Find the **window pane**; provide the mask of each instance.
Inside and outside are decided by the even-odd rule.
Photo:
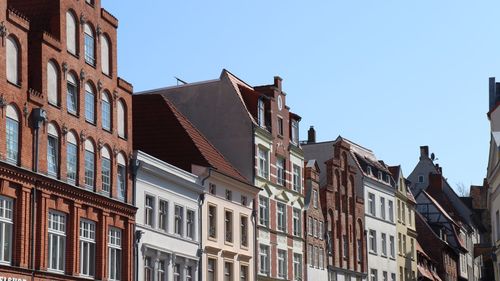
[[[86,150],[85,153],[85,185],[90,188],[94,188],[94,169],[95,171],[94,162],[94,153],[91,152]]]
[[[69,80],[67,83],[67,108],[68,112],[75,114],[77,113],[77,107],[78,103],[77,94],[77,86],[71,82]]]
[[[86,31],[85,36],[85,61],[91,65],[95,65],[95,44],[93,34],[88,34]]]
[[[6,132],[7,154],[7,159],[13,162],[17,163],[18,159],[18,146],[19,136],[18,134],[19,126],[18,122],[10,118],[7,118],[6,123]]]
[[[108,193],[110,192],[111,176],[111,163],[109,159],[104,158],[103,157],[101,161],[102,165],[102,185],[103,191],[104,191]]]
[[[67,179],[73,182],[76,181],[77,167],[77,149],[76,145],[71,143],[67,143]]]
[[[95,121],[95,97],[94,93],[87,90],[86,89],[85,98],[85,116],[86,120],[92,123],[96,122]]]
[[[47,156],[48,173],[51,175],[56,176],[58,175],[58,145],[58,140],[56,137],[49,135],[48,139]]]
[[[125,166],[121,165],[118,165],[117,181],[118,193],[118,199],[123,200],[125,199],[126,189],[126,173]]]

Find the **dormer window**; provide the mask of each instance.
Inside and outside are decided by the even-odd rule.
[[[419,175],[418,177],[418,181],[419,183],[423,183],[424,181],[424,176],[423,175]]]
[[[372,175],[372,171],[371,166],[367,166],[367,173],[368,175]]]
[[[258,125],[261,127],[265,127],[265,108],[264,103],[262,99],[259,99],[258,102]]]
[[[382,180],[382,175],[383,175],[381,171],[379,171],[378,174],[378,179],[381,180]]]
[[[291,123],[291,139],[292,143],[297,144],[299,143],[299,122],[296,120],[292,120]]]
[[[389,183],[390,183],[390,178],[389,174],[386,174],[386,182]]]

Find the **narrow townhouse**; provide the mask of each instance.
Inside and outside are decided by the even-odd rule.
[[[416,249],[417,255],[417,280],[422,281],[440,281],[442,280],[437,273],[437,267],[436,263],[425,251],[417,241]]]
[[[134,102],[152,96],[160,96],[167,99],[203,134],[234,168],[241,172],[245,179],[262,190],[253,198],[258,209],[257,232],[257,280],[305,280],[305,273],[301,264],[305,264],[304,257],[304,248],[305,244],[303,222],[293,223],[296,218],[301,220],[304,206],[304,191],[303,187],[304,161],[303,153],[299,141],[299,127],[300,117],[292,112],[286,102],[287,95],[282,88],[282,78],[275,77],[272,85],[251,86],[228,71],[224,69],[218,79],[180,85],[138,93],[134,95]]]
[[[417,235],[415,224],[415,214],[416,202],[409,188],[410,183],[404,176],[400,166],[394,166],[389,168],[395,182],[396,187],[395,198],[395,203],[397,215],[397,224],[396,222],[398,247],[397,264],[399,280],[404,281],[417,281],[417,255],[416,251]]]
[[[136,222],[136,230],[139,234],[136,259],[135,263],[137,280],[152,281],[178,280],[193,281],[198,280],[199,260],[198,253],[200,249],[201,231],[200,202],[203,198],[203,188],[199,183],[199,177],[165,162],[141,151],[134,151],[134,160],[137,166],[135,178],[135,191],[137,211]]]
[[[367,280],[368,262],[367,257],[367,239],[365,229],[365,211],[363,185],[357,163],[351,149],[351,143],[340,137],[336,141],[316,142],[316,132],[312,126],[308,132],[308,141],[301,143],[307,160],[316,159],[320,172],[320,192],[321,204],[326,224],[325,228],[327,249],[328,281]],[[393,257],[395,261],[395,247]],[[386,244],[387,250],[390,244]]]
[[[133,98],[135,114],[132,122],[138,127],[134,130],[135,148],[197,176],[197,184],[202,186],[204,195],[198,204],[202,206],[198,213],[201,223],[197,224],[201,232],[198,256],[201,260],[197,268],[198,276],[196,280],[214,281],[219,280],[233,280],[237,277],[241,280],[254,280],[256,271],[255,262],[256,238],[255,234],[256,220],[253,200],[261,190],[253,185],[240,174],[196,127],[167,99],[160,95],[141,95]],[[188,234],[187,223],[189,218],[187,210],[182,209],[181,201],[172,204],[179,204],[178,208],[171,209],[174,213],[173,231],[179,236],[184,237]],[[186,280],[187,269],[185,263],[181,263],[181,272],[177,276],[174,270],[174,280]],[[164,248],[171,248],[175,246],[166,244]]]
[[[135,212],[129,159],[132,153],[132,85],[118,77],[117,58],[117,34],[118,20],[102,7],[99,0],[74,1],[70,0],[2,0],[0,4],[0,99],[0,207],[0,280],[132,280]]]
[[[463,280],[475,281],[479,280],[480,274],[480,270],[474,270],[481,267],[481,256],[474,255],[474,245],[479,244],[480,240],[480,232],[478,228],[478,223],[474,218],[474,213],[460,197],[456,193],[446,180],[444,180],[442,189],[436,199],[443,198],[447,203],[440,202],[448,211],[453,213],[456,220],[462,222],[464,241],[467,251],[460,255],[459,272],[459,277]],[[429,153],[429,146],[421,146],[419,161],[411,173],[408,178],[412,184],[411,188],[414,195],[418,194],[422,190],[426,190],[430,184],[429,179],[429,174],[443,174],[443,168],[434,162],[436,157],[433,153]]]
[[[319,178],[320,172],[318,164],[315,160],[310,160],[306,162],[304,179],[305,181],[304,187],[306,196],[305,200],[304,215],[306,242],[306,248],[307,250],[305,254],[307,270],[307,280],[328,280],[326,242],[325,217],[324,219],[319,182]],[[300,223],[300,220],[294,220],[294,223]]]

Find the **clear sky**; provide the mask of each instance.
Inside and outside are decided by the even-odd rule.
[[[341,135],[373,150],[378,158],[391,165],[401,164],[407,176],[419,160],[419,145],[430,145],[430,151],[435,153],[451,186],[481,184],[486,172],[489,145],[488,104],[488,77],[500,75],[500,1],[427,0],[415,1],[388,0],[378,1],[325,1],[265,0],[243,1],[234,0],[196,1],[183,0],[177,1],[146,0],[134,1],[102,0],[103,6],[120,20],[118,37],[119,75],[133,84],[136,91],[175,85],[174,75],[188,82],[218,78],[222,69],[226,68],[251,85],[271,84],[275,75],[282,76],[288,105],[302,117],[300,138],[305,139],[310,124],[316,127],[318,141],[331,140]]]

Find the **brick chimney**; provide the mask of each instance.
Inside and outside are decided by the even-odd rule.
[[[427,146],[420,146],[420,160],[428,159],[429,157],[429,147]]]
[[[282,81],[283,79],[279,76],[274,76],[274,86],[278,88],[281,93],[282,90]]]
[[[308,144],[313,143],[317,142],[316,141],[316,133],[314,127],[315,126],[310,126],[310,129],[308,131],[308,137],[307,142]]]
[[[432,196],[435,197],[442,194],[443,190],[443,178],[441,174],[431,174],[433,173],[429,174],[429,186],[426,191]]]

